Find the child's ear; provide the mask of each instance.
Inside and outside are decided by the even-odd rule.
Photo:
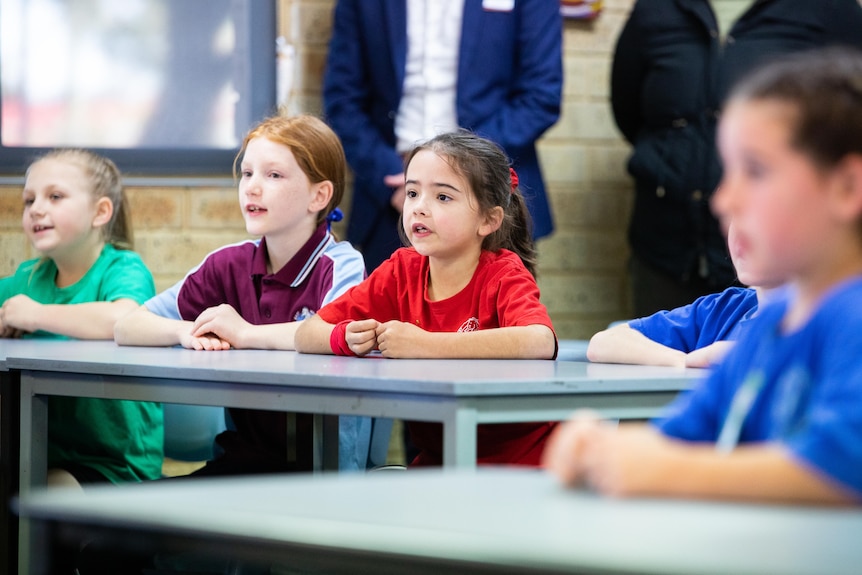
[[[486,237],[499,229],[502,224],[504,216],[504,209],[500,206],[496,206],[486,213],[484,221],[480,226],[478,231],[481,237]]]
[[[313,195],[308,207],[309,212],[313,213],[317,213],[325,209],[328,205],[334,192],[333,185],[331,181],[326,180],[313,185]]]
[[[112,201],[107,197],[103,196],[96,201],[94,218],[92,223],[93,227],[101,227],[109,223],[113,215],[114,206]]]
[[[849,221],[862,221],[862,154],[850,154],[841,161],[836,171],[838,194],[841,217]]]

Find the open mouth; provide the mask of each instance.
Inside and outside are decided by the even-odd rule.
[[[34,233],[38,233],[47,230],[53,229],[52,226],[38,225],[34,226],[33,227],[33,231]]]
[[[430,231],[428,228],[421,224],[414,224],[413,227],[413,231],[416,233],[422,234],[426,233],[430,233]]]
[[[267,211],[266,209],[259,206],[257,206],[251,205],[246,208],[247,212],[252,213],[262,213]]]

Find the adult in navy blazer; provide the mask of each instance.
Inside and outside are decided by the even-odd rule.
[[[537,239],[552,233],[553,223],[534,143],[559,117],[562,88],[562,24],[558,2],[547,0],[465,0],[458,62],[456,106],[458,124],[498,143],[512,159],[533,219],[533,236]],[[397,233],[399,214],[389,203],[394,189],[384,184],[384,176],[403,173],[403,160],[396,151],[395,120],[402,92],[408,46],[406,0],[338,0],[334,12],[334,21],[324,80],[324,104],[326,119],[340,137],[355,179],[347,236],[362,251],[370,271],[401,245]]]

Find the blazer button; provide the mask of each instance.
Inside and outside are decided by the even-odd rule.
[[[666,195],[666,191],[664,187],[659,185],[656,189],[656,195],[658,198],[662,198]]]
[[[388,115],[388,118],[394,120],[396,117],[396,111],[394,111],[390,110],[387,115]]]
[[[701,190],[695,190],[692,194],[692,199],[695,201],[701,201],[703,198],[703,194]]]

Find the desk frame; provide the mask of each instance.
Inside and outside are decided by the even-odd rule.
[[[11,511],[10,502],[12,496],[18,492],[19,484],[20,440],[20,419],[19,415],[20,395],[20,382],[19,373],[14,371],[0,371],[0,572],[10,574],[16,572],[18,559],[18,522]]]
[[[171,379],[23,370],[20,379],[21,398],[20,421],[20,494],[26,496],[32,486],[45,484],[47,468],[46,456],[48,396],[67,396],[150,401],[159,398],[166,402],[313,413],[317,416],[347,414],[441,422],[443,426],[444,467],[468,468],[476,466],[476,429],[479,424],[564,420],[577,408],[591,408],[607,418],[624,419],[644,419],[655,416],[679,391],[653,391],[603,394],[597,393],[524,396],[497,396],[447,397],[403,393],[318,389],[305,387],[223,383],[190,379]],[[326,469],[337,468],[337,417],[327,418],[315,417],[315,464]],[[23,517],[19,522],[19,575],[27,575],[32,560],[30,524]]]
[[[583,374],[582,367],[570,362],[463,360],[394,360],[305,356],[291,352],[200,352],[145,348],[117,348],[112,344],[64,342],[62,347],[39,346],[15,356],[7,353],[6,368],[20,371],[20,460],[19,491],[22,497],[46,480],[48,396],[60,396],[147,401],[306,413],[314,414],[314,461],[316,469],[337,469],[338,415],[353,415],[437,422],[443,424],[443,465],[450,468],[474,468],[476,464],[476,432],[478,424],[564,420],[577,408],[590,408],[610,419],[643,419],[654,417],[682,390],[687,388],[701,372],[643,368],[647,373],[633,381],[625,366],[611,366],[607,375]],[[23,517],[19,522],[19,573],[26,574],[32,557],[30,524]],[[164,353],[176,354],[170,364],[161,360]]]

